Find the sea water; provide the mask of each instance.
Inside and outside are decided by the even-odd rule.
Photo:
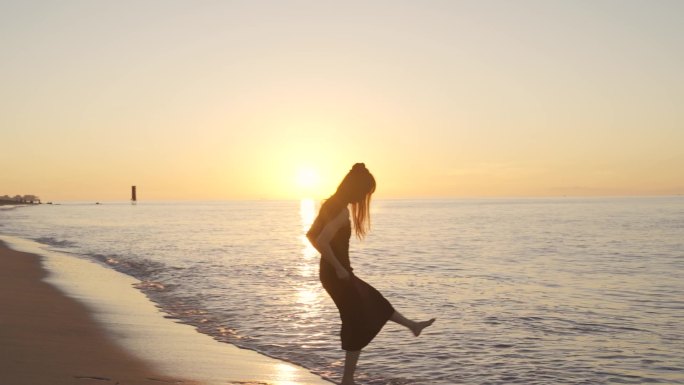
[[[372,203],[372,231],[363,242],[352,238],[350,254],[356,274],[380,290],[405,317],[421,320],[437,316],[437,322],[416,339],[407,329],[390,322],[361,355],[357,376],[358,384],[638,384],[647,383],[684,384],[684,197],[424,200],[377,200]],[[340,322],[336,308],[318,281],[319,254],[308,244],[304,235],[317,212],[320,201],[163,202],[41,205],[0,210],[0,233],[27,238],[76,257],[94,260],[142,280],[139,288],[170,315],[223,342],[230,343],[304,366],[328,379],[339,380],[344,360],[338,337]]]

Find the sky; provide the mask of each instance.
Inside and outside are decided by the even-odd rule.
[[[364,162],[378,180],[377,197],[386,198],[657,195],[684,194],[684,2],[663,0],[533,1],[259,1],[12,1],[0,0],[0,195],[35,194],[46,200],[127,200],[134,184],[140,200],[294,199],[328,197],[355,162]]]

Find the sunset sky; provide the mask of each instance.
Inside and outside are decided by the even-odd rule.
[[[430,197],[646,195],[684,194],[684,1],[196,1],[0,1],[0,194],[35,194],[46,200],[126,200],[131,185],[137,185],[139,199],[253,199],[327,197],[354,162],[365,162],[378,181],[378,198]]]

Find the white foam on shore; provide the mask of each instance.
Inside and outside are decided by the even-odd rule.
[[[192,326],[178,323],[168,318],[141,292],[133,287],[139,280],[94,262],[71,255],[45,249],[43,245],[32,241],[3,235],[0,239],[13,249],[43,256],[42,263],[48,274],[46,281],[55,286],[68,296],[77,300],[92,310],[95,318],[112,335],[113,339],[136,356],[169,375],[200,381],[209,385],[236,382],[253,382],[277,385],[331,385],[327,381],[298,366],[268,357],[253,351],[216,341],[209,336],[198,332]]]

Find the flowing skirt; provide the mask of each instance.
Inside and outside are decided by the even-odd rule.
[[[372,341],[392,315],[394,313],[394,309],[388,300],[378,291],[366,282],[352,274],[348,280],[342,280],[338,279],[334,269],[330,267],[325,263],[321,263],[320,278],[323,286],[335,303],[339,311],[342,324],[340,333],[342,349],[348,351],[357,351],[362,349]]]

